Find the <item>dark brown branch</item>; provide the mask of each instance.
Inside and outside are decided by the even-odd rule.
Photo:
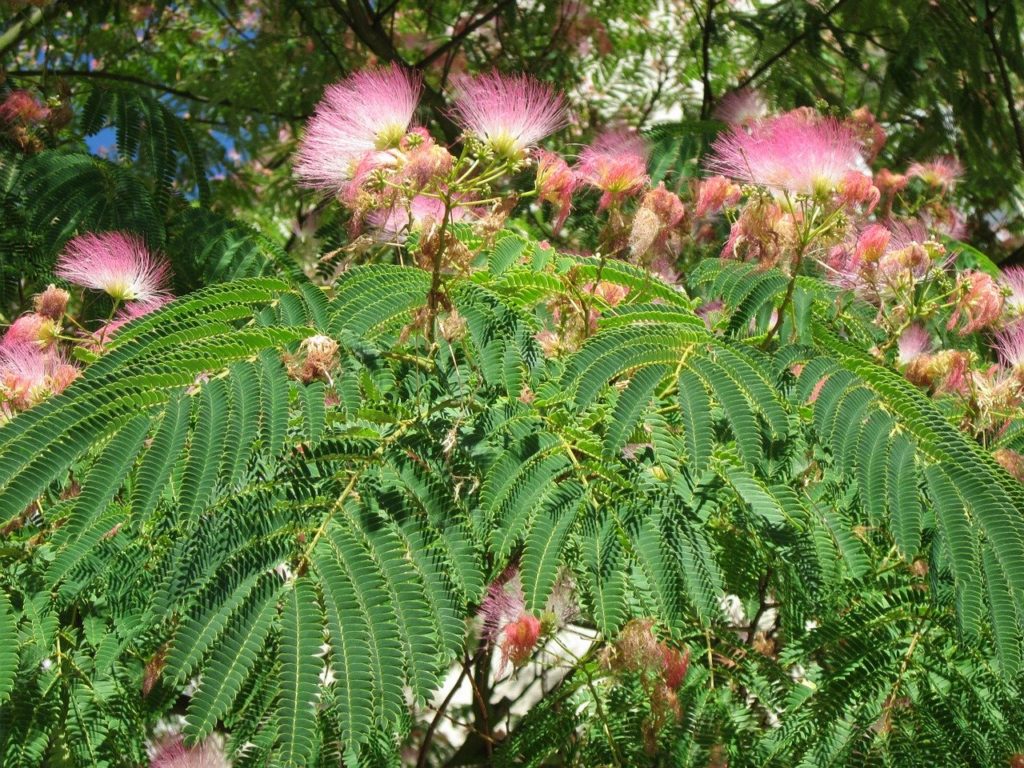
[[[710,48],[714,25],[713,12],[717,0],[708,0],[708,7],[702,30],[702,78],[703,88],[701,118],[705,120],[710,117],[714,104],[714,98],[710,76]]]
[[[12,77],[40,77],[55,76],[71,78],[96,79],[128,83],[142,86],[184,99],[216,107],[234,108],[243,111],[290,120],[305,120],[308,115],[293,115],[272,111],[268,111],[236,104],[228,100],[216,100],[191,92],[141,78],[133,75],[97,70],[49,69],[51,70],[13,70],[6,73]]]
[[[332,6],[349,25],[359,40],[381,59],[408,67],[410,66],[397,50],[388,34],[380,25],[380,20],[372,15],[363,0],[347,0],[343,6],[341,0],[330,0]],[[428,84],[424,84],[424,99],[434,113],[436,119],[448,141],[455,141],[459,134],[459,129],[447,115],[447,105],[443,95]]]
[[[743,88],[749,85],[772,67],[776,63],[787,55],[795,47],[833,15],[840,8],[849,0],[838,0],[835,4],[822,16],[813,23],[809,23],[800,33],[795,36],[785,45],[754,70],[751,74],[746,77],[737,85],[737,89]]]
[[[0,55],[15,47],[39,25],[65,10],[64,4],[60,2],[55,2],[44,9],[33,7],[26,9],[17,20],[13,21],[10,25],[0,36]]]
[[[425,768],[429,754],[429,748],[434,733],[442,720],[449,705],[469,672],[470,667],[473,662],[467,655],[463,664],[461,673],[439,706],[425,733],[416,762],[416,768]]]
[[[986,1],[986,18],[983,22],[984,31],[989,40],[992,51],[996,59],[1004,98],[1006,102],[1016,141],[1018,156],[1024,169],[1024,125],[1022,125],[1015,101],[1012,84],[1006,62],[995,31],[995,17],[998,10],[993,10]]]
[[[500,0],[485,14],[467,24],[456,34],[443,44],[426,55],[414,66],[418,69],[422,69],[428,66],[439,58],[445,55],[448,51],[457,47],[474,31],[498,15],[513,0]]]

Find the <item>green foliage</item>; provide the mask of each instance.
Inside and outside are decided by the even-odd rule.
[[[666,633],[685,642],[714,641],[705,674],[716,678],[717,701],[700,703],[699,682],[688,678],[682,721],[659,736],[694,762],[719,738],[736,764],[816,764],[854,754],[895,756],[903,729],[948,721],[946,685],[929,677],[931,660],[949,654],[966,671],[977,654],[991,652],[999,671],[971,683],[992,693],[981,716],[1008,718],[1020,653],[1019,490],[909,385],[839,339],[828,316],[829,291],[810,284],[813,343],[767,358],[741,322],[732,337],[711,334],[678,293],[665,305],[623,264],[602,276],[634,286],[630,296],[562,366],[531,353],[533,322],[519,286],[558,284],[558,268],[515,265],[498,256],[499,274],[452,280],[449,295],[470,326],[463,338],[432,347],[405,330],[426,291],[425,275],[410,267],[367,267],[346,272],[328,300],[298,283],[253,277],[206,288],[132,324],[68,391],[0,429],[0,487],[7,519],[26,525],[35,513],[61,525],[51,538],[8,548],[1,629],[20,638],[0,660],[1,679],[16,681],[10,713],[23,712],[22,691],[43,691],[36,713],[51,705],[59,715],[22,719],[4,743],[5,764],[22,765],[54,751],[45,734],[59,722],[91,733],[98,754],[113,749],[136,717],[114,720],[110,701],[77,710],[70,655],[86,659],[90,686],[123,686],[141,661],[166,658],[151,698],[168,702],[195,675],[201,681],[187,705],[185,734],[199,740],[223,722],[250,736],[245,760],[311,766],[337,750],[366,758],[406,733],[406,685],[419,703],[429,700],[466,641],[462,618],[482,597],[485,582],[518,556],[529,608],[542,610],[565,568],[576,583],[584,614],[604,637],[613,638],[631,617],[655,616]],[[719,604],[725,594],[757,595],[756,572],[771,569],[773,598],[792,633],[784,657],[722,665],[754,632],[729,630]],[[584,685],[577,680],[525,720],[500,753],[509,756],[569,726],[551,712],[595,695],[614,723],[613,742],[625,754],[636,746],[642,722],[614,719],[634,706],[617,687]],[[324,384],[290,381],[278,356],[315,329],[328,330],[344,345],[337,402],[324,408]],[[748,297],[766,277],[743,266],[707,263],[703,274],[748,317]],[[786,725],[756,740],[741,690]],[[985,759],[991,746],[969,741],[967,720],[959,724],[964,764]],[[576,747],[593,760],[609,742],[600,728]],[[906,562],[924,557],[931,580],[917,583]],[[783,671],[797,664],[814,684],[794,681]],[[516,400],[523,384],[537,393],[531,406]]]

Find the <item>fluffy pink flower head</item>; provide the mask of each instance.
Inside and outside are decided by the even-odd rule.
[[[956,183],[963,176],[963,167],[959,160],[952,156],[940,156],[930,161],[911,165],[907,172],[907,176],[919,178],[927,184],[941,189],[944,193],[952,190]]]
[[[503,667],[510,658],[517,667],[528,659],[541,633],[541,623],[539,619],[526,611],[525,596],[517,566],[509,566],[490,586],[480,608],[484,634],[488,641],[497,644],[501,650]]]
[[[1003,304],[1002,292],[993,278],[986,273],[976,270],[966,270],[958,276],[957,282],[960,294],[953,313],[947,325],[948,330],[955,328],[963,315],[966,320],[965,326],[959,330],[962,336],[992,325],[1000,316]]]
[[[230,764],[225,755],[219,739],[213,737],[193,747],[186,747],[180,735],[176,735],[167,738],[158,745],[150,763],[150,768],[230,768]]]
[[[929,352],[932,344],[932,340],[926,329],[920,325],[915,324],[908,327],[900,336],[897,343],[898,351],[898,361],[901,366],[905,366]]]
[[[125,232],[107,232],[95,234],[86,234],[71,239],[58,260],[54,273],[74,284],[105,292],[118,301],[151,301],[166,295],[169,275],[169,264],[161,258],[154,257],[139,237]]]
[[[880,200],[881,194],[877,187],[872,184],[872,179],[859,171],[849,171],[844,177],[839,189],[839,198],[843,205],[853,208],[860,205],[865,205],[865,214],[870,214],[874,209]]]
[[[1017,324],[996,334],[994,346],[1000,357],[1009,368],[1016,372],[1024,372],[1024,324]]]
[[[502,651],[505,658],[511,660],[515,666],[519,666],[528,661],[537,642],[541,631],[541,621],[531,614],[524,614],[517,620],[507,625],[504,631],[505,636],[502,642]]]
[[[660,647],[664,671],[664,683],[671,689],[678,689],[686,679],[690,657],[690,652],[688,648],[682,652],[661,642]]]
[[[552,230],[557,231],[561,229],[572,208],[572,197],[578,185],[578,180],[564,159],[558,154],[544,150],[537,150],[534,154],[537,164],[536,185],[540,199],[555,206],[558,210]]]
[[[439,145],[426,133],[425,129],[419,128],[412,131],[401,141],[400,146],[402,151],[401,166],[395,182],[399,184],[406,182],[411,183],[414,189],[424,189],[430,182],[442,179],[451,169],[456,161],[446,147]]]
[[[857,240],[855,255],[857,263],[876,263],[886,251],[892,237],[890,230],[881,224],[872,224],[863,230]]]
[[[421,80],[418,74],[392,66],[360,71],[327,88],[308,125],[299,146],[295,171],[302,183],[309,187],[338,191],[351,180],[356,168],[369,154],[378,157],[377,165],[391,164],[395,159],[386,153],[397,147],[408,130],[418,103],[421,89]]]
[[[761,93],[755,89],[747,88],[740,88],[725,95],[719,102],[714,111],[715,118],[731,126],[743,127],[751,125],[768,115],[768,107]]]
[[[742,192],[738,185],[721,175],[716,175],[703,180],[699,183],[697,191],[697,202],[695,208],[695,214],[697,218],[715,214],[724,207],[733,205],[740,200]]]
[[[648,149],[643,139],[635,132],[624,130],[615,130],[603,134],[581,152],[576,168],[579,179],[603,192],[598,209],[602,210],[628,196],[638,192],[648,183],[647,166]]]
[[[8,329],[0,342],[0,347],[9,347],[20,344],[33,344],[41,348],[47,346],[53,342],[57,335],[57,328],[54,320],[37,313],[28,313],[16,319]]]
[[[8,404],[16,410],[22,410],[32,407],[49,395],[63,391],[79,374],[78,368],[70,364],[61,356],[52,352],[45,352],[36,345],[23,343],[0,347],[0,400]]]
[[[865,105],[851,112],[848,121],[861,138],[862,146],[862,152],[866,161],[871,162],[875,159],[885,145],[887,137],[885,129],[879,124],[875,116]]]
[[[628,287],[609,281],[602,280],[596,283],[587,283],[583,288],[584,292],[600,298],[610,306],[614,307],[621,303],[629,293],[630,289]]]
[[[1024,316],[1024,267],[1012,266],[1003,270],[1001,284],[1010,292],[1005,298],[1005,308],[1012,318],[1018,318]]]
[[[0,105],[0,122],[9,123],[37,123],[47,118],[51,111],[45,106],[30,92],[22,89],[16,89],[9,92]]]
[[[883,168],[875,174],[874,183],[883,195],[899,193],[906,187],[909,181],[907,175],[895,173],[888,169]]]
[[[775,191],[812,195],[825,195],[840,190],[849,172],[858,170],[860,161],[860,142],[850,127],[830,117],[812,118],[801,112],[794,111],[756,123],[749,132],[735,127],[715,140],[707,167],[711,171],[744,182],[766,187]]]
[[[505,75],[495,72],[462,79],[455,88],[453,118],[465,130],[478,138],[500,157],[521,160],[526,150],[564,125],[566,117],[563,97],[548,86],[527,75]]]
[[[525,611],[525,595],[517,567],[509,566],[488,588],[487,594],[481,604],[479,613],[483,620],[484,635],[492,642],[496,641],[506,625],[518,619]]]

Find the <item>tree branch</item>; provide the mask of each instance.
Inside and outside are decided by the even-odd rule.
[[[376,55],[387,62],[393,62],[406,67],[410,66],[397,50],[388,34],[380,25],[380,20],[371,15],[363,0],[346,0],[344,7],[340,0],[330,0],[332,6],[349,25],[360,41]],[[434,113],[436,119],[448,141],[453,142],[461,132],[448,116],[446,110],[447,105],[443,95],[428,84],[424,83],[424,98]]]
[[[989,40],[992,51],[996,59],[1003,93],[1016,139],[1017,150],[1021,163],[1021,167],[1024,168],[1024,126],[1021,122],[1015,102],[1012,83],[1003,53],[1001,49],[995,30],[995,19],[998,9],[994,10],[986,1],[986,18],[982,21],[984,31]]]
[[[36,7],[28,8],[21,18],[11,24],[0,36],[0,56],[19,44],[30,32],[42,23],[57,15],[62,9],[62,3],[58,1],[43,9]]]
[[[702,32],[702,78],[703,88],[701,118],[705,120],[710,117],[714,103],[714,99],[710,77],[710,46],[714,25],[713,12],[717,0],[708,0],[708,6]]]
[[[809,23],[805,28],[778,51],[770,57],[737,85],[737,89],[744,88],[770,69],[776,63],[787,55],[790,51],[834,14],[834,13],[849,0],[837,0],[833,6],[821,17],[813,23]]]
[[[185,90],[176,88],[132,75],[100,70],[92,70],[51,69],[49,70],[11,70],[7,74],[13,77],[40,77],[55,76],[73,78],[107,80],[128,83],[142,86],[184,99],[208,105],[238,109],[247,112],[291,120],[301,121],[307,119],[309,115],[294,115],[248,107],[226,100],[216,100]]]
[[[488,12],[471,22],[467,23],[465,27],[443,44],[426,55],[414,66],[418,69],[425,68],[452,49],[460,45],[466,37],[481,26],[497,16],[513,0],[500,0]]]

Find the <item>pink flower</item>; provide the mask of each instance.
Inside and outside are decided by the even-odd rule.
[[[916,163],[910,166],[906,176],[919,178],[930,186],[940,188],[943,193],[947,193],[952,190],[956,183],[963,176],[963,168],[959,160],[952,156],[941,156],[925,163]]]
[[[969,394],[970,355],[962,350],[944,350],[931,357],[928,367],[936,384],[935,389],[936,393],[956,394],[964,396]]]
[[[21,89],[15,89],[8,93],[0,106],[0,122],[7,123],[36,123],[46,119],[51,111],[39,101],[31,92]]]
[[[518,618],[525,610],[525,597],[517,567],[509,566],[488,588],[487,594],[481,604],[479,613],[483,620],[484,635],[493,642],[498,638],[505,625]]]
[[[963,240],[967,234],[967,223],[962,213],[955,206],[934,205],[922,211],[920,215],[930,230],[955,240]]]
[[[34,313],[28,313],[16,319],[8,329],[0,343],[0,347],[8,347],[21,344],[33,344],[41,348],[49,345],[55,340],[57,333],[57,327],[53,320],[40,314]]]
[[[686,678],[690,656],[690,652],[688,648],[683,653],[661,642],[660,648],[664,670],[664,682],[667,687],[674,690],[680,687]]]
[[[733,205],[740,200],[742,192],[738,185],[721,175],[716,175],[703,180],[699,183],[697,193],[697,202],[695,208],[695,217],[700,218],[717,213],[724,207]]]
[[[602,134],[582,152],[576,167],[576,173],[584,182],[602,191],[603,195],[599,202],[599,210],[605,210],[609,205],[616,204],[625,197],[639,192],[648,182],[647,167],[648,149],[643,139],[633,131],[617,130]]]
[[[455,88],[453,118],[464,129],[481,140],[500,157],[518,159],[529,148],[564,125],[566,119],[564,98],[548,86],[527,75],[504,75],[495,72],[462,79]]]
[[[1024,456],[1010,449],[1000,448],[993,452],[993,458],[1012,476],[1020,482],[1024,484]],[[1024,765],[1024,757],[1016,762],[1011,762],[1011,766]]]
[[[1003,362],[1014,371],[1024,371],[1024,324],[1017,324],[996,334],[994,346]]]
[[[862,142],[862,152],[866,161],[870,163],[875,159],[885,145],[887,138],[885,129],[878,123],[876,118],[865,105],[851,112],[848,122],[856,131]]]
[[[907,176],[903,174],[898,174],[884,168],[875,174],[874,183],[883,195],[895,194],[905,189],[909,181]]]
[[[777,204],[771,201],[757,200],[743,208],[739,217],[732,225],[729,236],[722,250],[722,258],[738,258],[743,260],[757,262],[767,267],[776,266],[784,254],[790,251],[795,242],[795,226],[793,216],[788,214]]]
[[[144,242],[137,236],[121,231],[77,236],[69,242],[57,262],[55,273],[72,283],[104,292],[119,301],[151,301],[166,296],[169,267],[167,262],[150,254]]]
[[[57,394],[67,387],[79,374],[78,368],[68,363],[63,356],[52,352],[45,352],[34,344],[21,343],[0,347],[0,402],[5,402],[18,411],[32,407],[51,394]]]
[[[339,191],[352,179],[356,168],[370,155],[376,159],[375,165],[393,165],[394,157],[387,152],[397,147],[408,130],[417,106],[421,89],[420,75],[392,66],[358,72],[327,88],[308,125],[299,146],[295,171],[302,183],[309,187]]]
[[[181,735],[175,735],[167,738],[158,745],[150,763],[150,768],[230,768],[230,764],[225,755],[219,738],[213,737],[194,747],[185,747]]]
[[[1012,266],[1003,270],[1001,283],[1009,291],[1009,295],[1005,297],[1005,308],[1012,316],[1017,317],[1024,315],[1024,267],[1018,266]]]
[[[504,656],[512,661],[515,666],[519,666],[528,661],[540,635],[541,627],[541,621],[531,614],[525,614],[517,620],[507,625],[504,630],[505,636],[502,645],[502,651]]]
[[[527,661],[540,635],[541,625],[539,620],[525,610],[525,596],[517,566],[508,567],[488,588],[488,592],[480,607],[480,614],[483,619],[483,632],[489,642],[498,644],[502,655],[502,668],[511,659],[516,667]]]
[[[536,185],[540,199],[557,207],[558,212],[552,227],[555,232],[561,229],[572,208],[572,197],[578,185],[578,180],[563,158],[558,154],[544,150],[537,150],[534,154],[537,164]]]
[[[979,330],[993,324],[998,318],[1002,310],[1003,302],[1002,292],[993,278],[986,273],[975,270],[966,270],[958,276],[957,284],[960,294],[953,313],[947,325],[948,330],[955,328],[963,315],[967,320],[960,332],[962,336]]]
[[[627,287],[610,281],[602,280],[595,285],[594,283],[587,283],[583,288],[584,292],[600,298],[604,301],[611,307],[615,307],[624,300],[631,290]]]
[[[841,189],[848,174],[857,170],[860,162],[860,142],[851,128],[830,117],[812,118],[801,112],[794,111],[758,123],[748,132],[736,127],[715,140],[707,166],[709,170],[740,181],[798,194],[815,195],[829,194]]]
[[[739,127],[749,126],[765,117],[768,113],[767,105],[761,93],[755,89],[747,88],[740,88],[725,95],[719,102],[714,111],[715,118],[732,126]]]
[[[403,154],[401,168],[395,183],[411,182],[414,189],[421,190],[431,182],[441,180],[451,169],[456,161],[446,147],[437,144],[424,129],[418,128],[409,133],[399,144]]]
[[[858,263],[876,263],[886,251],[893,235],[885,226],[878,224],[872,224],[863,230],[857,240],[855,256]]]
[[[844,177],[839,189],[839,198],[841,203],[851,208],[861,204],[865,204],[865,214],[870,214],[878,203],[881,196],[880,191],[873,185],[870,177],[858,171],[850,171]]]
[[[898,351],[898,363],[902,366],[908,365],[931,350],[932,340],[926,329],[920,325],[915,324],[910,326],[901,334],[897,343]]]

